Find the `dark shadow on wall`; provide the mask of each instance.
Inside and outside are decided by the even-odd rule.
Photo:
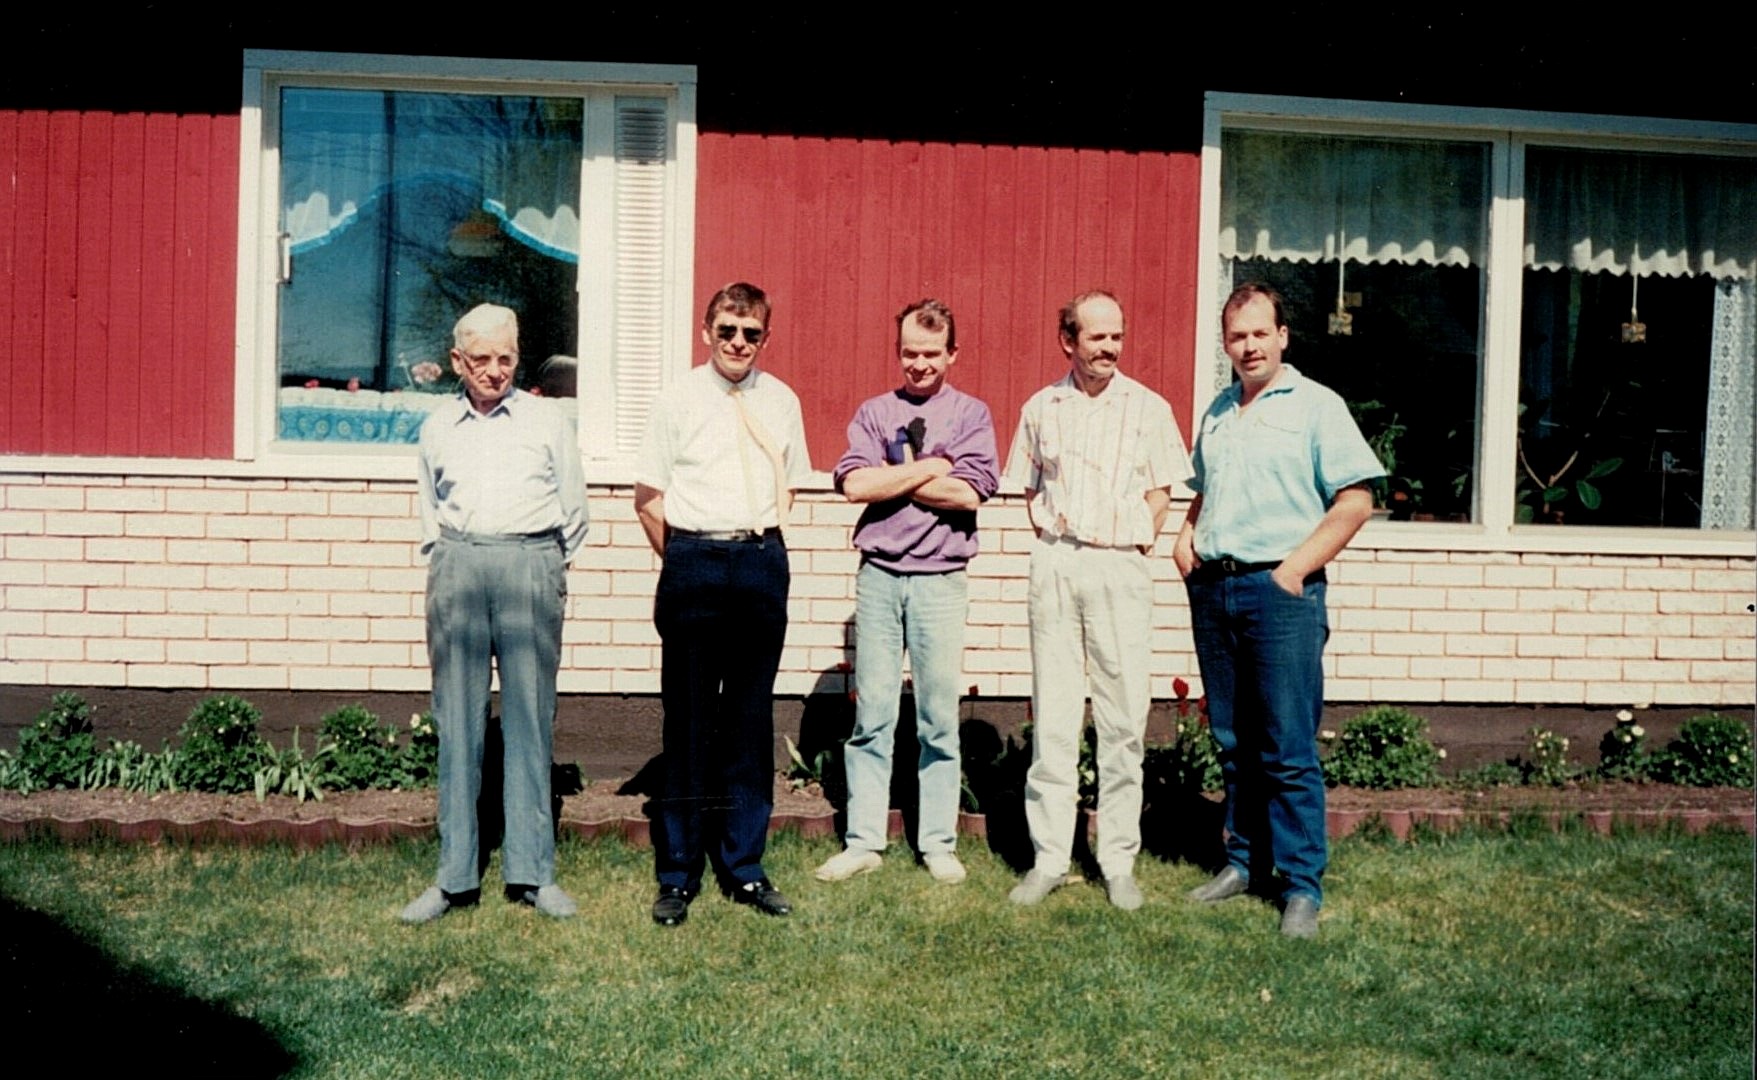
[[[35,1046],[50,1058],[38,1063],[74,1075],[132,1075],[158,1050],[173,1048],[178,1074],[254,1078],[283,1077],[300,1062],[261,1025],[233,1014],[225,1005],[193,997],[167,984],[147,970],[118,960],[51,916],[0,895],[0,966],[5,986],[0,995],[8,1025],[20,1046]],[[28,1070],[22,1058],[14,1064]]]

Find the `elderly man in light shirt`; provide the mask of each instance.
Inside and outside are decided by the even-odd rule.
[[[1059,313],[1059,344],[1071,363],[1068,375],[1035,394],[1023,407],[1005,475],[1024,486],[1037,540],[1030,557],[1028,605],[1032,659],[1033,761],[1027,777],[1026,814],[1035,852],[1034,866],[1009,895],[1014,904],[1036,904],[1068,880],[1078,798],[1078,756],[1088,688],[1097,736],[1098,796],[1098,860],[1111,904],[1128,911],[1144,902],[1133,871],[1140,844],[1144,734],[1150,701],[1149,670],[1153,584],[1148,559],[1169,507],[1171,487],[1193,474],[1180,434],[1166,400],[1118,370],[1125,329],[1122,309],[1113,295],[1097,289],[1073,298]]]
[[[566,589],[565,567],[587,532],[586,488],[573,429],[557,406],[517,389],[514,379],[519,360],[517,315],[508,308],[481,304],[456,323],[451,361],[463,389],[455,402],[433,413],[420,432],[418,488],[422,553],[428,556],[427,637],[433,676],[433,709],[440,741],[439,814],[441,845],[438,881],[401,911],[403,922],[426,923],[480,898],[478,809],[492,668],[500,669],[504,790],[503,876],[507,898],[557,918],[575,915],[576,903],[555,883],[555,835],[550,790],[552,734]]]
[[[762,865],[773,795],[773,690],[786,630],[790,569],[782,534],[793,495],[810,473],[801,409],[794,391],[755,364],[769,340],[771,308],[764,291],[744,282],[720,288],[707,304],[701,336],[710,360],[690,371],[655,402],[636,462],[635,512],[663,564],[655,596],[654,621],[661,640],[664,785],[653,836],[658,893],[651,916],[662,927],[685,922],[709,857],[734,900],[771,916],[786,916],[792,905],[768,880]]]

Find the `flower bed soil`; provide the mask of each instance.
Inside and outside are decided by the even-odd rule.
[[[166,838],[218,842],[288,842],[304,846],[335,842],[376,842],[435,834],[437,800],[433,790],[330,792],[320,801],[299,802],[291,797],[178,793],[145,796],[113,790],[0,793],[0,841],[47,832],[71,840],[106,838],[148,842]],[[1552,788],[1514,787],[1473,790],[1445,788],[1390,791],[1332,788],[1328,800],[1330,835],[1342,837],[1376,818],[1401,838],[1418,825],[1444,830],[1468,823],[1535,817],[1555,825],[1573,820],[1602,833],[1618,826],[1647,827],[1675,824],[1692,831],[1723,826],[1757,833],[1752,790],[1609,783]],[[640,845],[649,841],[644,796],[618,794],[619,781],[599,781],[562,800],[561,828],[581,836],[618,835]],[[777,777],[772,829],[795,828],[810,836],[835,835],[835,810],[819,790],[796,790]],[[982,836],[985,822],[980,815],[963,815],[964,831]],[[893,828],[900,828],[900,815],[893,811]]]

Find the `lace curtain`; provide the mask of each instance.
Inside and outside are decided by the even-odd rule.
[[[1702,505],[1703,528],[1751,529],[1757,516],[1753,487],[1753,384],[1757,353],[1757,283],[1747,276],[1741,280],[1723,280],[1717,283],[1712,337]]]

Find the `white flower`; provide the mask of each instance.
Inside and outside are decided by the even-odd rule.
[[[410,729],[417,729],[420,725],[421,717],[421,713],[412,713],[410,718],[409,725]]]
[[[1324,741],[1329,741],[1336,738],[1336,733],[1332,730],[1327,729],[1320,731],[1319,738]]]
[[[1634,725],[1629,730],[1634,737],[1642,737],[1645,733],[1644,729],[1639,725]]]
[[[1445,759],[1447,756],[1447,751],[1443,748],[1438,748],[1437,752],[1437,756],[1441,759]]]
[[[1566,750],[1569,745],[1569,740],[1566,738],[1562,738],[1560,741],[1560,745],[1562,749]]]
[[[1616,719],[1620,722],[1626,723],[1633,720],[1633,713],[1627,709],[1621,709],[1616,714]]]
[[[1737,764],[1739,760],[1739,756],[1735,753],[1731,753],[1728,757],[1729,762],[1733,764]]]

